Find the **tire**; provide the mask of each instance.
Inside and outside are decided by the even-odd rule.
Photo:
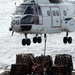
[[[33,43],[37,43],[37,37],[34,37],[33,39]]]
[[[66,44],[68,40],[67,37],[64,37],[63,39],[63,43]]]
[[[26,40],[24,39],[22,39],[22,45],[25,46],[26,44]]]
[[[37,43],[41,43],[42,41],[41,37],[38,37],[37,41],[39,42]]]
[[[72,38],[70,36],[68,39],[68,43],[71,44],[72,42]]]
[[[29,39],[27,39],[26,42],[28,46],[31,44],[31,40]]]

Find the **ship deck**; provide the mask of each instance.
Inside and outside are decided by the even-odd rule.
[[[10,75],[10,70],[0,70],[0,75]],[[75,75],[75,70],[73,70],[72,73],[72,75]]]

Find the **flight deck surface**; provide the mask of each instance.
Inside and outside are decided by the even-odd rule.
[[[0,70],[0,75],[10,75],[10,70]],[[72,73],[72,75],[75,75],[75,70],[73,70]]]

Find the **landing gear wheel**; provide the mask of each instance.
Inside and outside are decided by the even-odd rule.
[[[22,45],[26,45],[26,40],[24,39],[22,39]]]
[[[31,40],[29,39],[27,39],[26,42],[28,46],[31,44]]]
[[[42,41],[41,37],[38,37],[37,39],[38,43],[41,43]]]
[[[64,44],[68,43],[67,42],[67,37],[64,37],[63,40]]]
[[[34,37],[33,39],[33,43],[37,43],[37,37]]]
[[[72,42],[72,37],[69,37],[68,39],[68,43],[71,44]]]

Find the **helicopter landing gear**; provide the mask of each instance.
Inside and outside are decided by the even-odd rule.
[[[72,42],[72,37],[68,37],[68,30],[66,33],[66,37],[63,38],[63,42],[64,44],[68,43],[71,44]]]
[[[40,37],[34,37],[33,39],[33,43],[38,43],[36,42],[41,43],[42,42],[42,38]]]
[[[27,39],[22,39],[22,45],[26,45],[27,43],[28,47],[31,43],[31,40],[27,38],[27,34],[25,34],[25,38]]]
[[[22,44],[23,46],[27,45],[30,46],[31,42],[31,40],[27,38],[27,34],[25,34],[25,38],[23,39],[22,40]],[[36,42],[41,43],[42,42],[42,38],[41,37],[37,37],[37,34],[36,37],[33,38],[33,43],[38,43]]]

